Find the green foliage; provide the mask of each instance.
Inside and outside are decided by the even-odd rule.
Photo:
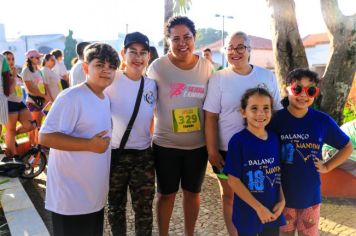
[[[191,0],[174,0],[173,3],[173,11],[175,15],[185,14],[187,11],[188,10],[189,10],[192,3]]]
[[[356,119],[356,104],[355,104],[350,100],[349,100],[343,111],[343,122],[342,122],[343,124],[349,121]]]
[[[73,31],[69,29],[69,33],[67,37],[66,35],[65,41],[64,58],[64,63],[66,67],[68,70],[72,67],[71,62],[74,57],[76,57],[76,46],[77,42],[73,37]]]
[[[202,28],[204,29],[199,29],[197,30],[196,39],[196,48],[200,48],[204,46],[215,42],[221,39],[221,30],[219,30],[211,28]],[[224,38],[226,37],[227,33],[225,30],[224,34]]]

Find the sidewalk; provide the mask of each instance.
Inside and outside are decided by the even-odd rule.
[[[30,200],[19,180],[15,178],[0,177],[0,181],[3,183],[0,186],[0,199],[9,229],[12,236],[23,236],[27,235],[48,236],[50,235],[46,227],[34,206]]]
[[[204,182],[201,195],[201,208],[196,227],[196,236],[227,236],[222,214],[218,181],[209,166]],[[321,236],[343,235],[346,236],[356,236],[356,199],[340,199],[330,198],[328,199],[323,199],[323,203],[321,208],[320,231]],[[50,216],[43,208],[43,203],[45,188],[46,175],[44,173],[32,181],[24,183],[24,187],[29,194],[44,222],[51,233]],[[183,235],[184,224],[183,219],[183,213],[181,205],[182,193],[178,192],[176,202],[170,225],[170,236],[177,236]],[[128,236],[134,235],[134,214],[129,201],[127,215],[128,225]],[[105,218],[105,229],[104,236],[111,236],[109,224]],[[153,235],[157,235],[157,225],[154,218],[154,226]]]

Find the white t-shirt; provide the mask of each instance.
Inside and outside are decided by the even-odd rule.
[[[40,70],[36,70],[33,72],[32,73],[28,67],[26,67],[22,72],[22,77],[24,82],[27,81],[31,81],[39,90],[42,94],[45,94],[45,89],[43,81],[43,78],[41,73]],[[32,103],[36,103],[28,96],[26,96],[26,102]],[[28,90],[26,84],[25,86],[26,90],[28,94],[30,94]]]
[[[187,70],[183,70],[175,66],[166,55],[155,60],[148,69],[148,77],[156,81],[158,89],[158,93],[157,106],[155,120],[155,126],[153,138],[153,142],[158,145],[169,148],[173,148],[189,150],[199,148],[205,145],[204,132],[204,115],[202,109],[204,99],[206,95],[207,83],[213,71],[213,67],[210,61],[200,57],[194,68]],[[193,131],[188,131],[193,124]],[[200,122],[200,129],[197,128]]]
[[[70,71],[70,87],[71,87],[86,81],[86,76],[82,67],[83,62],[82,60],[78,60],[75,65],[74,64]]]
[[[240,112],[241,105],[240,107],[241,98],[247,89],[258,87],[264,88],[268,90],[274,99],[274,105],[273,103],[274,110],[282,109],[282,105],[280,103],[280,95],[276,79],[272,72],[254,65],[252,71],[247,75],[240,75],[234,72],[231,67],[221,70],[216,72],[209,81],[208,90],[203,109],[210,112],[219,114],[218,124],[219,134],[219,149],[225,151],[228,149],[228,143],[232,136],[244,128],[244,122]]]
[[[68,73],[66,67],[63,62],[58,62],[56,59],[55,61],[55,65],[53,69],[54,72],[61,77],[61,79]]]
[[[50,149],[47,176],[47,181],[45,207],[48,210],[59,214],[68,215],[88,214],[99,211],[105,206],[109,187],[109,178],[111,154],[110,146],[105,153],[100,154],[87,151],[66,151],[54,149]],[[39,133],[51,133],[58,132],[75,137],[90,138],[101,131],[108,130],[109,132],[108,136],[111,136],[111,125],[110,102],[108,98],[101,99],[94,94],[85,84],[82,84],[63,91],[54,102],[42,127]]]
[[[48,85],[50,91],[53,98],[54,100],[58,95],[63,89],[60,81],[61,80],[60,76],[56,74],[56,73],[47,67],[43,67],[41,70],[43,77],[43,79],[44,83]]]
[[[21,79],[16,75],[15,78],[15,88],[14,92],[9,95],[8,100],[9,101],[18,103],[22,102],[23,95],[23,91],[22,89],[23,83]]]
[[[112,149],[119,148],[122,137],[126,129],[132,115],[141,81],[134,81],[128,78],[122,71],[118,71],[112,84],[104,91],[108,96],[110,100],[112,118],[113,122]],[[143,150],[149,147],[151,143],[150,126],[153,116],[154,109],[156,104],[157,90],[155,81],[145,77],[144,80],[144,88],[142,98],[137,116],[125,147],[125,149],[134,149]]]

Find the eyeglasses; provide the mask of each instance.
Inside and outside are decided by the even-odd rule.
[[[139,52],[131,50],[129,50],[127,51],[130,56],[133,57],[140,58],[138,57],[146,58],[148,55],[149,54],[148,51],[141,51]]]
[[[245,53],[246,49],[251,47],[247,46],[246,46],[242,44],[238,44],[236,48],[235,48],[231,46],[227,48],[228,53],[231,54],[234,52],[239,53]]]
[[[191,35],[185,35],[183,38],[177,37],[170,38],[170,40],[171,40],[173,44],[178,44],[183,40],[184,43],[188,43],[192,41],[193,40],[193,36]]]
[[[305,92],[308,97],[313,98],[317,96],[319,92],[319,87],[315,84],[312,85],[307,87],[308,86],[302,86],[294,82],[291,86],[291,91],[294,96],[300,96],[303,90]]]
[[[38,60],[42,59],[40,58],[42,57],[30,57],[31,59],[35,59],[34,58]]]

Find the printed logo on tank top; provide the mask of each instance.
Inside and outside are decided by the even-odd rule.
[[[319,143],[308,142],[310,135],[308,134],[283,134],[281,135],[280,136],[282,141],[287,142],[282,145],[282,156],[281,161],[286,164],[293,164],[294,162],[294,158],[301,158],[305,164],[308,160],[312,161],[316,158],[319,159],[318,154],[322,145]]]
[[[204,98],[205,90],[205,86],[203,85],[199,85],[180,83],[172,83],[170,87],[170,97],[176,97],[180,96],[190,98]]]
[[[272,188],[277,184],[281,184],[281,173],[280,175],[281,168],[278,166],[274,166],[275,158],[271,157],[272,158],[265,158],[258,160],[248,160],[244,166],[250,166],[249,170],[246,174],[247,180],[247,186],[250,192],[264,192],[267,183]]]

